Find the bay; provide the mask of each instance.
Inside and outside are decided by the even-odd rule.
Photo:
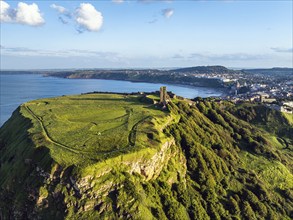
[[[90,79],[69,79],[49,77],[44,77],[38,74],[0,74],[0,126],[2,126],[6,120],[10,117],[13,111],[21,104],[28,101],[43,98],[84,93],[97,91],[102,92],[116,92],[127,93],[143,91],[148,92],[158,91],[161,86],[167,86],[167,90],[186,98],[193,98],[198,96],[202,97],[219,96],[223,95],[223,91],[214,88],[198,87],[194,87],[175,85],[148,83],[141,83],[125,81]]]

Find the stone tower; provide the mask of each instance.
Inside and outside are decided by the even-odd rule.
[[[160,103],[164,105],[165,107],[167,100],[167,95],[166,86],[162,86],[161,88],[160,86]]]

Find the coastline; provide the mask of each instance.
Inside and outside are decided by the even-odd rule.
[[[93,74],[77,74],[79,75],[71,74],[43,74],[44,77],[52,77],[68,79],[88,79],[107,80],[111,80],[127,82],[138,83],[164,84],[174,86],[189,88],[193,89],[194,88],[202,88],[213,89],[221,92],[223,94],[219,97],[224,97],[229,94],[228,93],[228,88],[223,85],[220,81],[219,79],[212,78],[208,78],[192,77],[191,82],[180,80],[172,81],[174,80],[166,80],[162,79],[160,82],[158,78],[162,75],[156,75],[159,77],[151,78],[152,77],[148,78],[147,77],[142,79],[128,78],[115,77],[114,74],[109,75],[97,74],[99,75]]]

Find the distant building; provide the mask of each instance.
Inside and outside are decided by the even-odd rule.
[[[239,89],[241,86],[238,80],[236,83],[236,89]]]
[[[283,103],[280,105],[278,105],[274,104],[270,105],[270,108],[277,110],[281,112],[293,114],[293,107],[291,106],[290,106],[292,102],[290,103],[289,101],[289,106],[287,101],[287,103]]]
[[[249,97],[249,101],[253,102],[258,101],[260,101],[260,96],[258,95],[252,95]]]
[[[282,104],[285,106],[293,108],[293,101],[288,101],[290,102],[283,102]]]
[[[238,92],[241,86],[239,82],[240,81],[236,81],[235,88],[235,96],[239,95],[238,94]]]
[[[258,92],[255,94],[259,95],[259,98],[260,102],[265,102],[266,99],[269,99],[270,95],[269,97],[269,94],[262,92]]]
[[[272,103],[278,101],[274,98],[264,98],[266,99],[262,99],[262,102],[268,103]]]

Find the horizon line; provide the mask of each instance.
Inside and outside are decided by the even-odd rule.
[[[5,71],[54,71],[83,70],[131,70],[129,69],[138,70],[172,70],[184,68],[203,67],[211,67],[220,66],[224,67],[228,69],[236,70],[249,69],[272,69],[276,68],[289,69],[293,69],[293,65],[292,67],[284,66],[260,67],[228,67],[221,65],[198,65],[196,66],[191,66],[171,67],[104,67],[84,68],[83,67],[77,68],[35,68],[37,69],[31,68],[17,68],[13,69],[9,68],[5,69],[0,68],[0,72]]]

